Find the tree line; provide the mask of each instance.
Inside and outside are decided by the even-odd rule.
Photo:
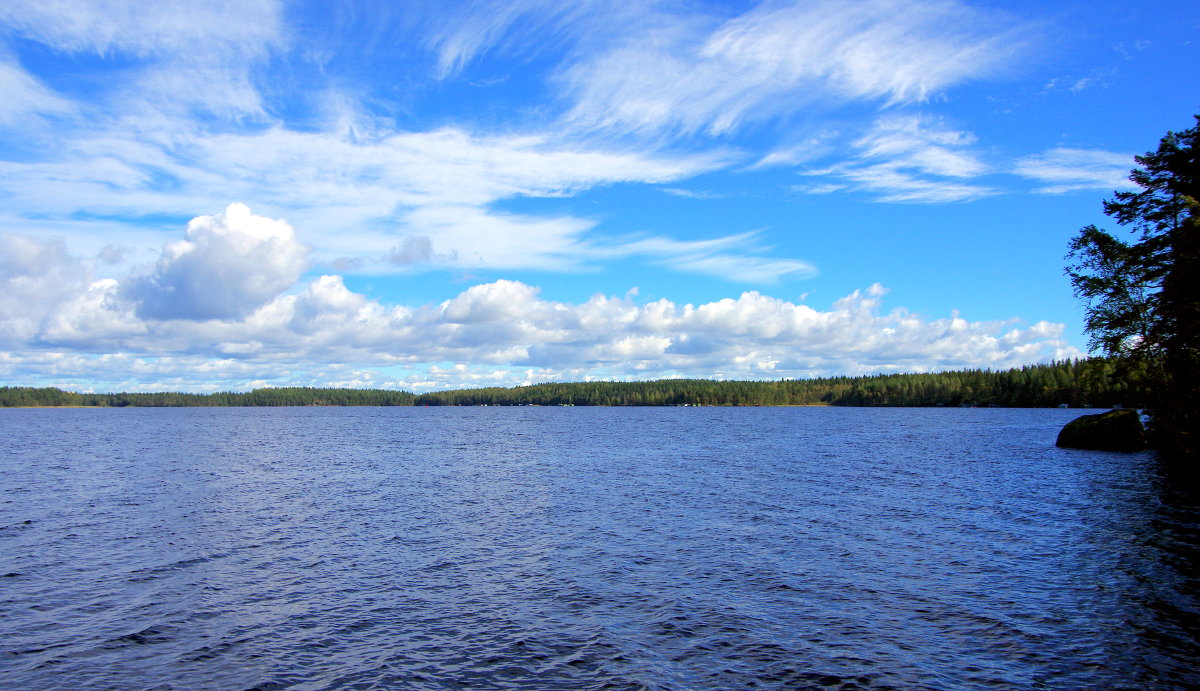
[[[414,405],[575,405],[633,406],[687,405],[706,406],[777,406],[800,405],[863,406],[977,406],[1028,407],[1141,405],[1147,394],[1132,377],[1118,377],[1112,363],[1101,358],[1030,366],[1005,371],[969,370],[922,374],[901,374],[772,381],[725,381],[678,379],[638,382],[610,382],[548,383],[510,388],[491,388],[430,392],[415,397]]]
[[[205,394],[171,392],[141,393],[79,393],[64,391],[57,388],[0,387],[0,407],[92,406],[97,407],[222,407],[295,406],[411,406],[415,395],[404,391],[299,387],[258,389],[248,392],[224,392]]]
[[[1029,366],[1003,371],[980,369],[918,374],[902,374],[767,381],[721,381],[697,379],[672,379],[636,382],[603,381],[541,384],[529,386],[452,390],[417,395],[401,391],[356,389],[270,388],[241,393],[73,393],[54,388],[0,387],[0,407],[85,406],[122,407],[322,406],[564,405],[623,406],[776,406],[799,405],[864,406],[927,406],[1080,407],[1143,406],[1150,397],[1142,375],[1109,359],[1095,358]]]

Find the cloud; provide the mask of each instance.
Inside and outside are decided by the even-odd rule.
[[[942,128],[936,123],[916,116],[896,116],[883,118],[877,121],[871,131],[854,143],[854,147],[860,151],[860,158],[868,160],[884,160],[894,167],[912,169],[924,174],[964,178],[977,176],[986,171],[985,166],[967,150],[977,140],[969,133]]]
[[[960,201],[991,193],[976,180],[989,172],[971,135],[931,118],[905,117],[894,112],[1004,68],[1024,29],[1004,16],[949,0],[773,2],[699,7],[667,3],[484,1],[435,8],[420,37],[390,24],[369,36],[324,35],[273,0],[186,2],[14,0],[0,4],[0,28],[16,58],[0,52],[0,135],[16,143],[0,166],[1,225],[13,231],[0,246],[0,344],[0,373],[37,379],[89,377],[125,388],[195,385],[196,377],[238,388],[249,382],[434,382],[433,386],[557,378],[677,376],[783,376],[903,368],[1018,364],[1065,350],[1052,324],[1027,329],[882,311],[880,296],[867,290],[820,311],[753,291],[699,305],[600,295],[578,304],[544,299],[536,286],[511,280],[484,283],[427,306],[385,304],[349,289],[337,271],[402,272],[448,267],[510,276],[519,270],[586,271],[620,260],[759,286],[813,276],[817,269],[801,259],[775,256],[767,231],[705,227],[702,241],[647,231],[614,235],[601,214],[544,200],[632,182],[698,195],[687,179],[719,169],[806,165],[831,152],[833,134],[806,141],[807,127],[766,154],[716,147],[702,137],[731,137],[770,120],[812,119],[852,103],[893,113],[846,142],[851,160],[829,167],[808,191],[857,190],[887,201]],[[465,75],[487,54],[502,54],[525,71],[489,93],[502,97],[475,112],[460,108],[459,91],[496,75]],[[336,55],[329,44],[385,35],[390,48]],[[162,233],[232,201],[252,204],[193,219],[185,237],[162,248]],[[421,85],[413,74],[431,66],[446,83]],[[372,76],[353,73],[339,59],[371,66]],[[421,102],[421,90],[432,85],[441,96]],[[427,50],[423,66],[404,50]],[[302,277],[313,264],[328,275]]]
[[[577,127],[652,134],[663,131],[721,135],[747,122],[779,117],[822,100],[912,103],[959,83],[989,75],[1008,61],[1018,41],[1013,23],[1006,17],[945,0],[931,2],[879,0],[851,3],[827,0],[811,2],[768,2],[734,18],[658,16],[628,29],[620,40],[600,52],[583,55],[563,71],[560,81],[574,103],[566,119]]]
[[[410,132],[365,116],[362,106],[350,105],[352,126],[341,121],[297,129],[263,110],[253,71],[275,52],[289,47],[277,2],[187,4],[170,0],[142,12],[137,3],[113,1],[87,5],[73,15],[68,5],[17,1],[0,9],[0,22],[19,35],[65,53],[88,53],[130,64],[105,85],[80,118],[37,142],[39,156],[0,162],[0,190],[19,227],[37,228],[53,223],[74,240],[111,231],[112,219],[186,218],[236,199],[252,200],[255,208],[272,216],[285,214],[297,225],[316,262],[362,272],[410,271],[435,267],[565,271],[598,268],[595,257],[643,257],[678,270],[750,281],[802,276],[808,267],[801,260],[756,258],[754,247],[731,248],[727,256],[660,254],[620,246],[620,240],[598,241],[604,218],[506,213],[493,208],[499,202],[516,198],[570,196],[600,186],[622,183],[668,183],[727,166],[742,155],[724,149],[682,153],[572,138],[562,132],[477,134],[457,126]],[[586,18],[604,15],[615,32],[620,12],[600,2],[557,11],[547,2],[469,11],[472,20],[435,33],[428,44],[440,52],[443,67],[453,73],[480,52],[540,29],[560,30],[564,38],[589,42]],[[221,310],[200,309],[196,298],[179,310],[157,303],[152,291],[138,293],[139,314],[181,315],[222,314]],[[64,104],[42,98],[42,109]]]
[[[363,140],[348,132],[296,132],[279,127],[245,133],[202,136],[167,125],[147,131],[120,129],[71,141],[71,152],[55,162],[0,162],[0,191],[10,198],[10,208],[28,209],[43,217],[83,217],[82,225],[96,217],[195,214],[231,199],[254,199],[255,206],[276,214],[286,209],[320,259],[357,259],[381,271],[404,261],[406,237],[428,238],[433,261],[447,265],[566,270],[581,263],[579,235],[596,225],[596,221],[562,216],[543,217],[497,213],[487,206],[511,198],[568,196],[598,186],[625,182],[664,183],[720,167],[729,159],[724,152],[669,156],[642,151],[592,149],[542,136],[474,136],[462,130],[447,128],[425,132],[391,132]]]
[[[602,0],[580,0],[566,3],[555,0],[501,0],[470,3],[463,8],[446,7],[450,16],[440,16],[423,42],[437,54],[438,74],[442,79],[458,73],[472,60],[489,49],[498,48],[502,51],[527,53],[543,51],[557,42],[578,38],[587,31],[596,32],[599,26],[620,26],[619,17],[638,13],[637,3],[613,3]]]
[[[587,259],[589,243],[582,237],[595,223],[571,217],[539,217],[495,212],[472,206],[428,206],[417,209],[403,217],[404,226],[419,237],[430,238],[430,258],[444,265],[466,268],[567,270],[580,268]],[[423,241],[409,249],[423,251]]]
[[[424,235],[410,235],[404,237],[386,256],[386,261],[398,265],[428,264],[433,263],[452,264],[457,262],[457,251],[452,251],[446,254],[434,253],[431,237]]]
[[[123,295],[120,283],[114,279],[101,279],[87,284],[86,289],[57,304],[55,308],[46,313],[42,328],[36,339],[43,347],[78,347],[90,350],[103,347],[107,344],[118,344],[128,339],[146,335],[152,328],[136,316],[133,309]]]
[[[781,166],[793,166],[813,160],[824,154],[829,153],[830,146],[828,140],[833,137],[834,133],[826,133],[819,137],[813,137],[802,143],[775,149],[766,154],[748,168],[748,170],[757,170]]]
[[[525,316],[530,305],[534,303],[537,289],[517,281],[501,280],[493,283],[474,286],[468,289],[455,298],[443,302],[440,308],[441,316],[447,323],[458,324],[470,324],[491,322],[520,320]]]
[[[1015,174],[1043,183],[1036,191],[1043,193],[1056,194],[1082,190],[1110,190],[1131,189],[1137,187],[1129,179],[1129,173],[1134,164],[1132,155],[1096,150],[1065,148],[1061,147],[1020,159],[1014,167]]]
[[[673,196],[691,199],[722,199],[725,195],[721,193],[706,191],[697,191],[680,188],[675,188],[662,188],[662,192],[667,194]]]
[[[228,319],[244,316],[292,286],[306,269],[308,249],[297,241],[294,231],[286,222],[253,215],[246,205],[235,203],[219,214],[194,218],[187,226],[186,239],[166,245],[153,273],[132,281],[127,294],[137,305],[137,316],[148,319]]]
[[[887,116],[877,120],[867,133],[851,144],[855,154],[852,160],[826,168],[806,171],[804,175],[832,177],[842,182],[797,186],[797,191],[813,194],[826,194],[847,183],[851,189],[868,192],[885,202],[940,203],[968,201],[995,194],[997,190],[968,181],[992,171],[971,150],[976,138],[970,133],[949,129],[936,120],[917,116]]]
[[[998,172],[997,168],[982,161],[974,151],[976,139],[971,133],[948,128],[938,120],[926,117],[894,115],[879,118],[865,134],[851,144],[852,159],[827,167],[801,171],[804,175],[835,180],[831,182],[793,186],[794,190],[807,194],[824,194],[845,189],[860,191],[874,195],[879,201],[902,203],[947,203],[969,201],[999,193],[997,189],[974,182],[975,178]],[[1042,183],[1037,192],[1055,195],[1080,190],[1132,189],[1133,185],[1127,178],[1134,159],[1128,154],[1061,147],[1019,159],[1011,167],[1011,173]]]
[[[802,279],[814,277],[818,272],[813,264],[799,259],[756,256],[747,252],[765,251],[756,244],[757,233],[750,232],[706,240],[681,241],[663,237],[649,237],[630,240],[614,247],[610,252],[614,255],[641,255],[649,257],[653,263],[680,271],[749,283],[775,283],[784,278]]]
[[[183,0],[160,0],[152,4],[131,0],[91,0],[85,3],[31,0],[7,0],[0,9],[0,21],[28,37],[58,49],[75,52],[86,51],[103,55],[115,51],[125,51],[137,55],[177,55],[201,52],[256,53],[262,50],[262,45],[279,39],[282,7],[274,0],[212,0],[200,3]]]
[[[5,235],[6,262],[0,266],[8,300],[0,303],[6,352],[0,352],[0,375],[32,382],[62,382],[75,376],[128,389],[163,387],[164,382],[179,382],[178,388],[200,388],[194,381],[236,382],[222,388],[243,388],[253,382],[321,384],[320,377],[378,385],[385,382],[433,382],[449,386],[527,378],[645,378],[668,377],[765,378],[977,367],[1007,367],[1081,354],[1062,341],[1062,325],[1040,322],[1023,329],[1013,323],[971,322],[956,316],[931,320],[901,310],[883,311],[884,289],[877,285],[842,298],[825,311],[752,291],[695,306],[662,299],[638,305],[635,290],[622,297],[599,295],[577,304],[542,299],[537,287],[519,281],[499,280],[472,286],[442,303],[414,307],[384,304],[348,289],[339,275],[324,275],[302,284],[297,279],[305,255],[286,223],[254,216],[242,205],[233,205],[223,213],[193,220],[184,241],[167,245],[152,275],[91,281],[87,265],[69,255],[62,244]],[[125,366],[117,378],[107,368]]]
[[[729,160],[724,152],[674,156],[642,152],[589,150],[543,137],[509,136],[477,137],[455,129],[387,134],[366,141],[336,132],[294,132],[278,128],[258,133],[179,139],[168,149],[116,135],[77,144],[87,158],[56,163],[0,163],[0,189],[19,201],[15,205],[61,216],[104,216],[153,213],[175,215],[182,209],[201,210],[213,197],[255,199],[256,208],[287,211],[320,261],[375,272],[434,267],[565,271],[596,267],[601,258],[643,257],[676,270],[747,282],[811,276],[813,267],[798,259],[761,257],[747,234],[734,233],[720,257],[699,246],[661,237],[651,242],[593,237],[599,221],[563,215],[547,216],[504,213],[487,208],[495,202],[516,197],[557,197],[616,182],[665,183],[719,167]]]
[[[805,184],[795,185],[790,188],[796,191],[804,194],[815,195],[820,195],[831,194],[846,189],[848,185],[835,183],[826,183],[822,184],[817,184],[807,185]]]
[[[10,233],[0,233],[0,336],[0,344],[8,343],[17,344],[33,341],[43,326],[45,316],[54,312],[59,305],[85,289],[88,269],[84,262],[69,255],[65,242],[60,239],[43,240]]]
[[[949,203],[969,201],[996,193],[993,189],[957,182],[925,178],[893,165],[882,164],[862,167],[850,167],[837,171],[842,178],[852,183],[854,188],[874,193],[878,201],[898,203]],[[822,191],[829,188],[817,188]]]
[[[15,63],[6,62],[0,52],[0,126],[10,126],[19,125],[27,128],[31,116],[53,114],[70,114],[76,109],[73,103],[55,93]]]
[[[66,53],[89,53],[108,59],[118,56],[134,59],[124,67],[133,77],[112,104],[119,112],[134,113],[153,103],[155,108],[174,110],[182,106],[198,108],[205,112],[233,118],[262,114],[262,103],[248,68],[285,45],[281,4],[273,0],[216,0],[208,2],[165,0],[148,3],[131,0],[97,0],[86,2],[38,2],[34,0],[10,0],[0,5],[0,24],[25,38]]]

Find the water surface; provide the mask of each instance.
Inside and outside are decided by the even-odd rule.
[[[0,688],[284,689],[375,688],[729,689],[734,688],[1185,688],[1199,685],[1196,505],[1173,490],[1152,456],[1056,449],[1052,441],[1071,410],[778,408],[576,408],[0,409]]]

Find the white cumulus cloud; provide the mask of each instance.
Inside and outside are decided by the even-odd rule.
[[[1082,355],[1062,340],[1062,325],[1042,322],[1023,328],[1015,323],[973,322],[956,315],[931,320],[900,309],[882,310],[883,288],[877,285],[844,297],[823,310],[752,291],[695,306],[662,299],[638,305],[634,290],[621,297],[597,295],[579,304],[542,299],[537,287],[510,279],[478,284],[439,304],[422,306],[386,305],[347,288],[339,275],[324,275],[299,285],[294,277],[303,256],[285,223],[255,217],[237,204],[219,215],[195,220],[184,242],[167,246],[155,275],[89,281],[85,267],[56,244],[6,238],[7,247],[21,269],[5,268],[4,280],[15,296],[44,297],[33,309],[6,302],[0,318],[10,351],[0,351],[0,375],[25,381],[66,385],[75,376],[122,389],[200,388],[221,382],[224,389],[265,383],[319,385],[351,381],[362,385],[461,386],[551,379],[697,377],[753,379],[973,367],[1006,367]],[[202,295],[192,279],[209,275],[208,268],[225,270],[224,278],[236,288]],[[138,292],[167,287],[185,288],[157,296],[150,315]],[[252,262],[265,272],[249,271]]]
[[[88,265],[69,254],[66,244],[60,239],[43,240],[11,233],[0,233],[0,339],[0,343],[17,343],[34,339],[42,328],[46,316],[53,313],[61,303],[71,299],[87,288]]]
[[[295,284],[307,266],[308,248],[298,241],[292,228],[285,221],[256,216],[243,204],[235,203],[219,214],[194,218],[187,226],[186,239],[166,245],[153,273],[132,281],[127,293],[137,303],[137,316],[149,319],[226,319],[244,316]]]

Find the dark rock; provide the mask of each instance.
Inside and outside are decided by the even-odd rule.
[[[1082,416],[1064,426],[1057,438],[1056,447],[1096,450],[1129,452],[1143,450],[1146,445],[1146,433],[1136,410],[1113,410],[1102,414]]]

